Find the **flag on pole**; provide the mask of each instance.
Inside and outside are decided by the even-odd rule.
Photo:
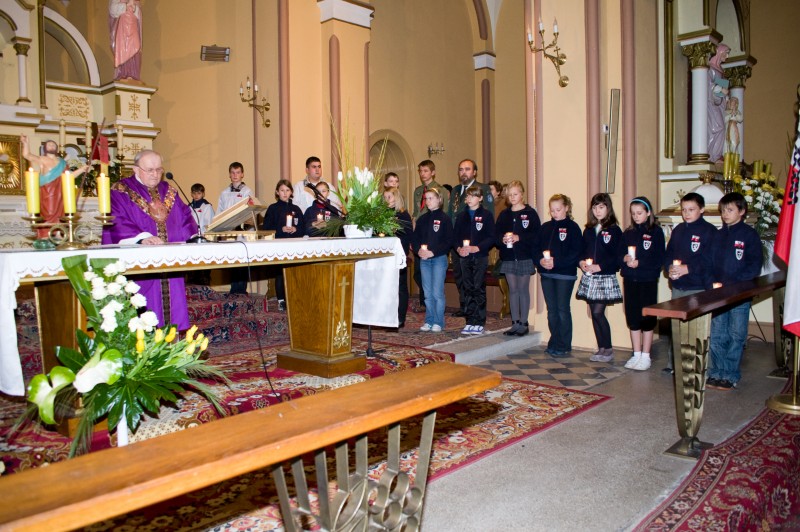
[[[784,308],[783,328],[796,336],[800,336],[800,209],[796,209],[800,194],[800,120],[798,126],[798,132],[790,162],[788,176],[775,244],[775,252],[788,266]]]

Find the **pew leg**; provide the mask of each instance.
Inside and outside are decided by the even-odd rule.
[[[510,314],[509,289],[507,281],[505,276],[501,276],[498,280],[498,285],[500,289],[502,296],[502,306],[499,317],[503,319]]]
[[[675,400],[678,429],[681,439],[664,452],[668,454],[689,458],[698,458],[702,450],[711,447],[710,443],[701,442],[697,436],[701,425],[703,413],[705,383],[708,354],[711,314],[706,314],[692,320],[685,321],[672,319],[672,332],[673,364],[675,372]]]

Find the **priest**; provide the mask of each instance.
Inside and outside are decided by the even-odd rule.
[[[161,155],[151,150],[143,150],[134,157],[133,177],[122,179],[113,186],[111,192],[111,213],[114,217],[113,225],[104,227],[102,244],[140,245],[144,246],[159,245],[171,242],[183,242],[197,233],[198,228],[189,208],[181,199],[172,185],[162,179],[164,172]],[[147,301],[147,307],[158,315],[160,327],[170,323],[185,331],[189,326],[184,280],[182,276],[166,277],[158,276],[139,276],[135,279]]]

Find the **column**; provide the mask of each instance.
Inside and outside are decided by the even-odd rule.
[[[729,90],[730,88],[729,97],[736,97],[739,103],[739,110],[742,116],[742,122],[737,125],[739,130],[739,143],[737,151],[741,160],[743,160],[745,105],[744,97],[745,81],[752,76],[752,67],[755,63],[755,59],[751,58],[749,60],[745,60],[743,65],[738,61],[731,64],[731,67],[726,63],[725,68],[726,76],[730,83]]]
[[[691,70],[692,104],[691,127],[691,153],[689,159],[689,164],[710,164],[708,157],[708,63],[710,56],[714,54],[716,48],[715,44],[709,41],[703,41],[682,46],[682,54],[689,59]]]
[[[490,51],[477,52],[473,57],[475,70],[476,92],[476,108],[481,110],[477,115],[477,133],[476,138],[480,140],[478,147],[480,151],[478,181],[487,182],[493,179],[493,172],[492,147],[494,140],[493,130],[494,98],[492,91],[494,85],[495,57],[494,53]]]
[[[19,96],[16,103],[29,103],[32,101],[28,98],[27,91],[27,55],[30,48],[30,40],[17,38],[14,41],[14,48],[17,54],[18,74]]]

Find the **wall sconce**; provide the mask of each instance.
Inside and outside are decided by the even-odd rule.
[[[429,144],[428,149],[428,154],[430,158],[434,155],[440,155],[445,152],[445,147],[443,142],[441,145],[438,142],[434,145],[433,143]]]
[[[270,105],[268,102],[266,97],[262,97],[260,103],[258,101],[258,85],[254,83],[253,87],[252,96],[251,95],[251,82],[248,76],[244,87],[241,83],[239,93],[242,102],[246,103],[250,107],[254,108],[260,115],[262,119],[262,123],[264,127],[269,127],[271,123],[269,119],[265,117],[265,113],[270,110]],[[247,95],[245,98],[245,88],[246,87]]]
[[[542,52],[544,57],[552,61],[559,77],[558,83],[561,88],[566,87],[570,81],[567,76],[561,75],[560,66],[565,64],[566,60],[566,55],[560,52],[557,42],[559,34],[557,20],[554,20],[553,30],[554,36],[553,41],[548,45],[541,48],[535,48],[534,41],[531,32],[527,33],[529,47],[532,53]],[[542,44],[544,44],[544,26],[541,20],[538,21],[538,32],[540,35]],[[546,52],[552,48],[553,54]]]
[[[230,56],[230,47],[223,47],[215,45],[210,46],[206,45],[201,45],[201,53],[200,55],[201,61],[222,62],[229,62]]]

